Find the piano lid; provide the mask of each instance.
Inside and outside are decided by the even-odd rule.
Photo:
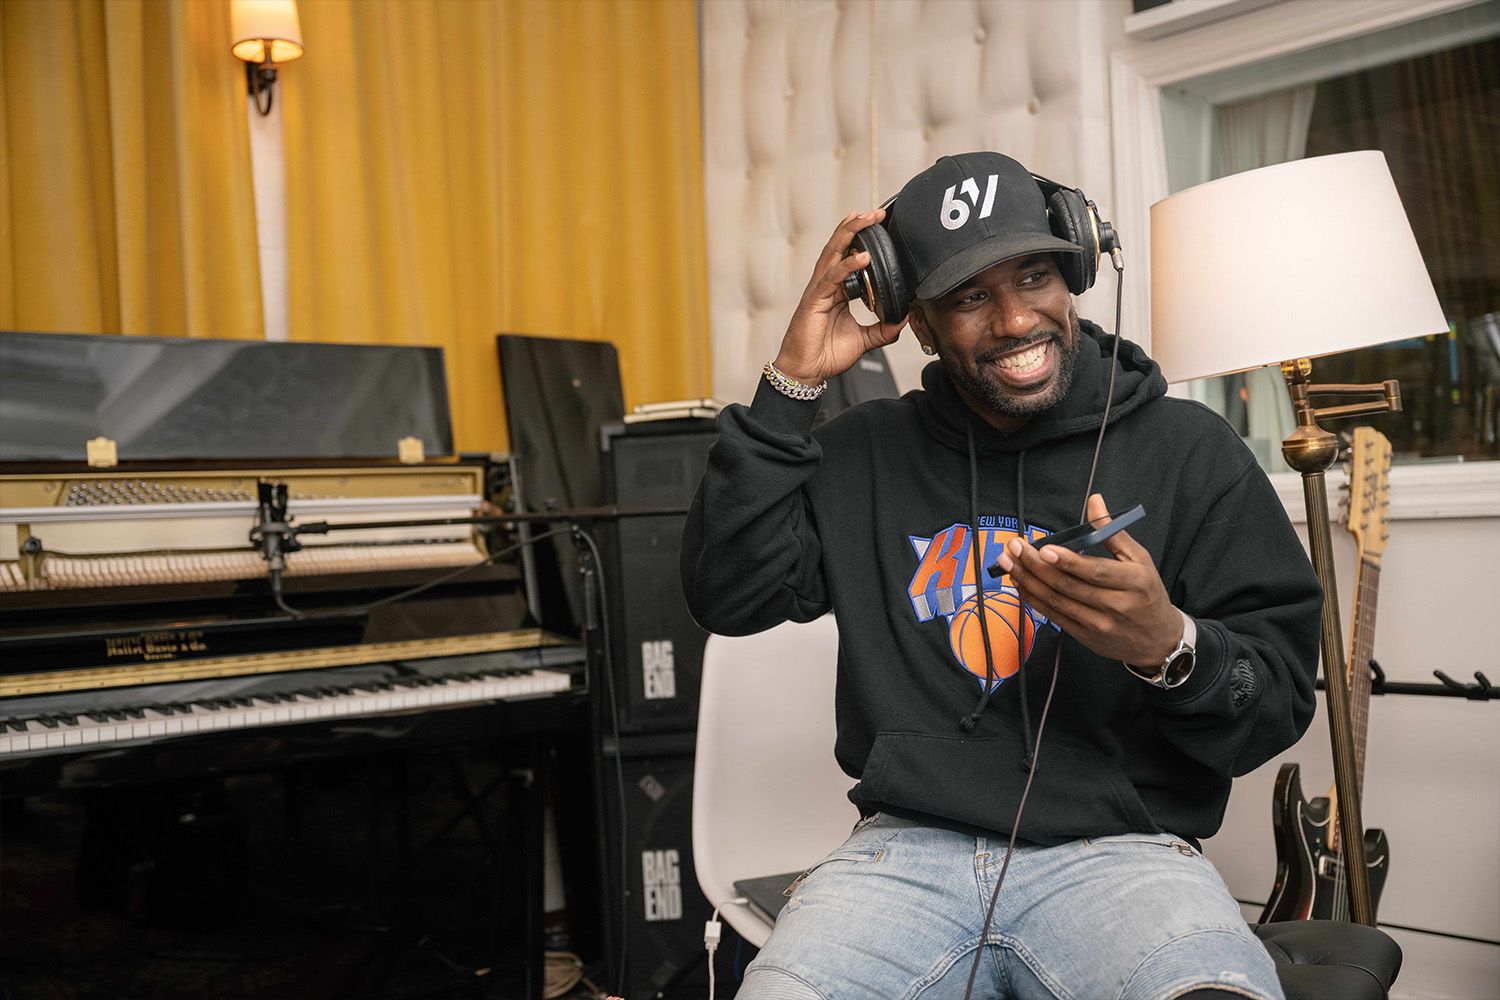
[[[116,442],[119,461],[393,459],[400,440],[409,436],[421,439],[427,458],[454,453],[441,348],[13,332],[0,332],[0,462],[84,462],[88,440],[103,436]]]

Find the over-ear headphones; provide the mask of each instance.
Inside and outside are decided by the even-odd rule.
[[[1096,204],[1085,196],[1081,190],[1067,187],[1033,173],[1031,177],[1038,185],[1045,199],[1048,222],[1053,235],[1083,248],[1080,254],[1058,253],[1061,273],[1071,293],[1080,294],[1092,286],[1097,276],[1099,256],[1120,247],[1120,242],[1111,223],[1101,218]],[[896,322],[910,311],[913,285],[902,265],[900,252],[887,226],[896,198],[892,197],[882,206],[887,212],[887,222],[870,226],[856,233],[846,255],[863,251],[870,253],[870,264],[844,279],[845,293],[850,300],[860,299],[882,322]]]

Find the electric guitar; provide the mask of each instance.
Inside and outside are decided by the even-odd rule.
[[[1307,802],[1302,793],[1298,763],[1282,764],[1273,791],[1272,813],[1277,859],[1275,883],[1260,922],[1315,919],[1350,919],[1335,788],[1325,796]],[[1357,785],[1362,797],[1371,683],[1370,663],[1374,640],[1380,562],[1388,536],[1388,476],[1392,450],[1388,438],[1371,428],[1359,427],[1354,432],[1350,458],[1350,483],[1345,526],[1356,539],[1358,556],[1353,625],[1347,666]],[[1372,915],[1376,908],[1388,872],[1389,846],[1383,830],[1366,828],[1364,842]]]

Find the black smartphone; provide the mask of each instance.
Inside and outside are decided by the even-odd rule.
[[[1050,545],[1060,545],[1073,551],[1080,552],[1103,543],[1107,539],[1144,518],[1146,512],[1140,503],[1119,514],[1113,516],[1109,524],[1096,528],[1088,522],[1050,534],[1033,543],[1037,549]]]

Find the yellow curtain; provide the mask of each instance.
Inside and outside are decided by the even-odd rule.
[[[494,334],[504,332],[610,340],[618,346],[627,404],[707,395],[709,368],[696,10],[691,0],[640,2],[512,0],[323,0],[299,5],[307,57],[283,70],[286,139],[290,324],[293,339],[427,344],[445,347],[457,445],[467,451],[505,447]]]
[[[262,335],[261,304],[243,74],[229,53],[228,0],[5,0],[0,3],[0,270],[0,329],[256,338]]]

